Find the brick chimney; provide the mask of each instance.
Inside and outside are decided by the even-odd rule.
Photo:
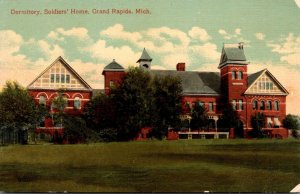
[[[185,63],[178,63],[176,66],[177,71],[185,71]]]

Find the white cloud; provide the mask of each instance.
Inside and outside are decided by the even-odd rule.
[[[36,43],[36,44],[41,50],[43,52],[47,59],[51,59],[56,58],[59,56],[64,56],[64,51],[60,46],[56,44],[52,45],[47,42],[48,41],[42,40],[38,40]]]
[[[136,42],[140,40],[141,38],[141,34],[138,32],[128,32],[124,31],[124,29],[123,25],[119,24],[115,24],[115,25],[108,28],[100,32],[100,35],[113,39],[118,39],[127,40],[132,42]]]
[[[214,44],[210,43],[206,43],[203,45],[199,45],[191,47],[190,48],[191,51],[197,54],[197,55],[202,57],[211,61],[218,61],[219,58],[221,54],[217,51],[217,46]]]
[[[128,46],[115,47],[107,45],[106,41],[104,40],[98,40],[97,42],[92,45],[85,48],[84,50],[91,54],[92,57],[108,64],[110,62],[114,59],[124,67],[124,68],[129,66],[130,65],[135,65],[136,60],[140,57],[140,53],[136,53]]]
[[[223,29],[219,29],[218,33],[221,35],[227,35],[228,33]]]
[[[300,67],[300,36],[296,37],[295,37],[293,33],[289,33],[289,35],[278,43],[279,44],[275,44],[271,42],[268,43],[267,46],[272,48],[272,52],[274,52],[280,54],[281,56],[280,60],[283,62],[285,62],[291,65],[299,65]]]
[[[193,27],[188,33],[190,37],[194,39],[198,39],[204,42],[205,42],[211,39],[211,38],[208,34],[205,29],[198,27]]]
[[[266,35],[260,32],[258,33],[256,33],[255,36],[258,40],[264,40],[265,36]]]
[[[300,7],[300,0],[295,0],[295,2],[298,7],[299,9]]]
[[[65,40],[63,39],[65,38],[60,36],[71,37],[75,37],[81,40],[89,39],[88,32],[89,31],[85,28],[81,27],[75,28],[75,27],[68,30],[63,29],[65,28],[57,28],[56,30],[52,31],[48,34],[48,38],[56,40],[61,40],[59,41]]]
[[[240,28],[236,28],[235,31],[236,34],[239,35],[241,34],[241,29]]]

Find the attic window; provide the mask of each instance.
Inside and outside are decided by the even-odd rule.
[[[143,64],[143,67],[148,68],[149,68],[148,64]]]

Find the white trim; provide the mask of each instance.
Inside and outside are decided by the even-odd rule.
[[[75,95],[80,95],[80,98],[83,99],[83,95],[80,93],[76,93],[72,95],[72,98],[75,98],[77,96]]]
[[[232,85],[243,85],[243,83],[232,83]]]
[[[39,92],[36,96],[37,100],[39,97],[40,96],[43,94],[44,95],[45,93],[46,98],[49,99],[48,95],[46,94],[48,93],[43,92]]]

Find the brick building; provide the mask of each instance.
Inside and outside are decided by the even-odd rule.
[[[187,108],[191,108],[196,101],[207,109],[209,118],[215,121],[215,128],[222,112],[222,106],[227,103],[232,104],[233,109],[238,113],[241,125],[246,137],[248,131],[252,130],[251,121],[251,116],[257,113],[264,113],[266,118],[266,125],[263,129],[272,136],[288,137],[288,131],[282,127],[282,121],[286,114],[286,98],[288,91],[284,88],[270,71],[264,69],[252,74],[248,74],[247,67],[249,63],[245,57],[243,45],[241,43],[237,44],[224,44],[222,51],[220,62],[218,66],[219,72],[207,72],[185,71],[185,63],[178,63],[175,70],[152,70],[151,65],[152,59],[144,48],[140,59],[138,59],[139,67],[149,71],[151,75],[163,76],[166,75],[178,76],[182,79],[183,93],[182,104],[183,112],[187,115],[189,114]],[[103,73],[105,82],[104,83],[105,93],[109,95],[111,86],[119,84],[125,74],[125,69],[114,60],[104,68]]]

